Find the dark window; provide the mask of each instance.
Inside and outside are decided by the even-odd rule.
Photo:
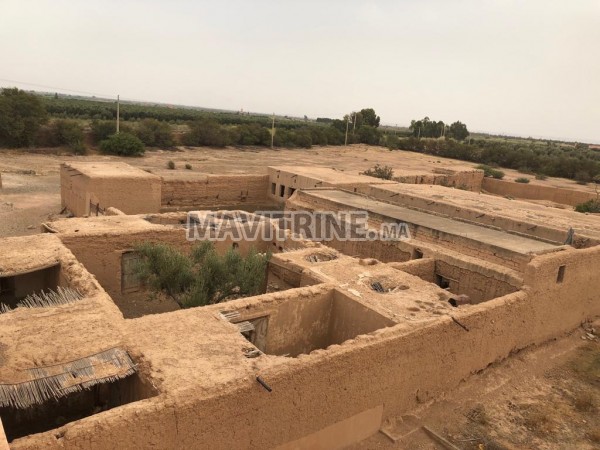
[[[280,185],[280,190],[279,195],[280,197],[284,197],[285,195],[285,187],[286,189],[285,185]]]
[[[562,283],[564,279],[566,267],[565,265],[561,265],[559,268],[557,278],[557,283]]]

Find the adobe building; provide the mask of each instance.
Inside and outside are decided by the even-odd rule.
[[[259,241],[225,239],[215,243],[217,250],[272,252],[264,294],[188,309],[148,292],[132,274],[138,243],[162,242],[189,253],[195,244],[187,239],[190,228],[187,211],[126,213],[104,202],[99,216],[57,219],[45,224],[39,236],[0,239],[0,303],[0,416],[10,449],[192,449],[267,448],[290,449],[342,448],[364,440],[424,402],[438,399],[471,375],[519,350],[551,340],[600,315],[600,218],[450,187],[389,182],[351,174],[336,177],[329,170],[272,168],[262,180],[263,197],[277,204],[280,186],[284,186],[284,211],[368,211],[367,228],[377,237],[368,241],[310,240],[293,233],[285,220],[241,211],[197,211],[202,230],[255,229],[271,237]],[[405,223],[411,239],[380,239],[384,225]],[[189,202],[200,207],[221,192],[199,191],[205,193]],[[239,190],[239,186],[224,186],[224,192]]]
[[[61,192],[62,206],[77,216],[98,215],[110,206],[130,214],[146,212],[159,212],[161,199],[161,179],[157,176],[124,163],[116,162],[73,162],[61,164]]]

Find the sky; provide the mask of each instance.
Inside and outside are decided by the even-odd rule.
[[[348,0],[225,0],[217,1],[187,0],[0,0],[0,85],[63,92],[72,91],[175,104],[299,116],[340,118],[347,113],[372,106],[385,124],[408,126],[411,120],[427,117],[448,123],[459,120],[475,131],[600,143],[600,0],[393,0],[370,1]]]

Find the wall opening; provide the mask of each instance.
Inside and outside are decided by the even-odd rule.
[[[276,194],[276,183],[271,183],[271,194],[274,195]]]
[[[0,277],[0,303],[1,303],[11,308],[15,308],[19,302],[29,295],[36,294],[50,290],[55,291],[59,285],[60,273],[60,264],[56,264],[48,267],[12,276]]]
[[[443,289],[449,289],[450,287],[450,280],[447,278],[439,274],[435,274],[435,281],[438,286]]]
[[[289,187],[288,190],[288,197],[293,195],[296,190],[296,188]]]
[[[279,196],[283,198],[284,196],[285,198],[285,192],[286,186],[284,185],[280,185]]]
[[[416,248],[413,250],[412,259],[422,259],[424,255],[422,251],[420,249]]]
[[[80,419],[126,404],[154,396],[156,392],[152,387],[142,381],[138,374],[135,373],[127,377],[113,382],[97,384],[85,390],[71,393],[66,396],[22,409],[14,407],[0,407],[0,416],[7,438],[9,442],[22,437],[51,430]]]
[[[561,265],[558,270],[557,279],[557,283],[562,283],[564,280],[564,278],[566,270],[566,265]]]

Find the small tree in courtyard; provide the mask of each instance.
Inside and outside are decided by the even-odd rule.
[[[162,292],[171,297],[183,308],[207,305],[262,293],[266,286],[267,267],[270,254],[260,254],[253,247],[245,257],[232,247],[223,255],[218,254],[212,242],[204,241],[194,247],[189,256],[184,254],[170,246],[163,244],[145,243],[137,246],[136,250],[142,257],[136,268],[137,277],[150,289]]]

